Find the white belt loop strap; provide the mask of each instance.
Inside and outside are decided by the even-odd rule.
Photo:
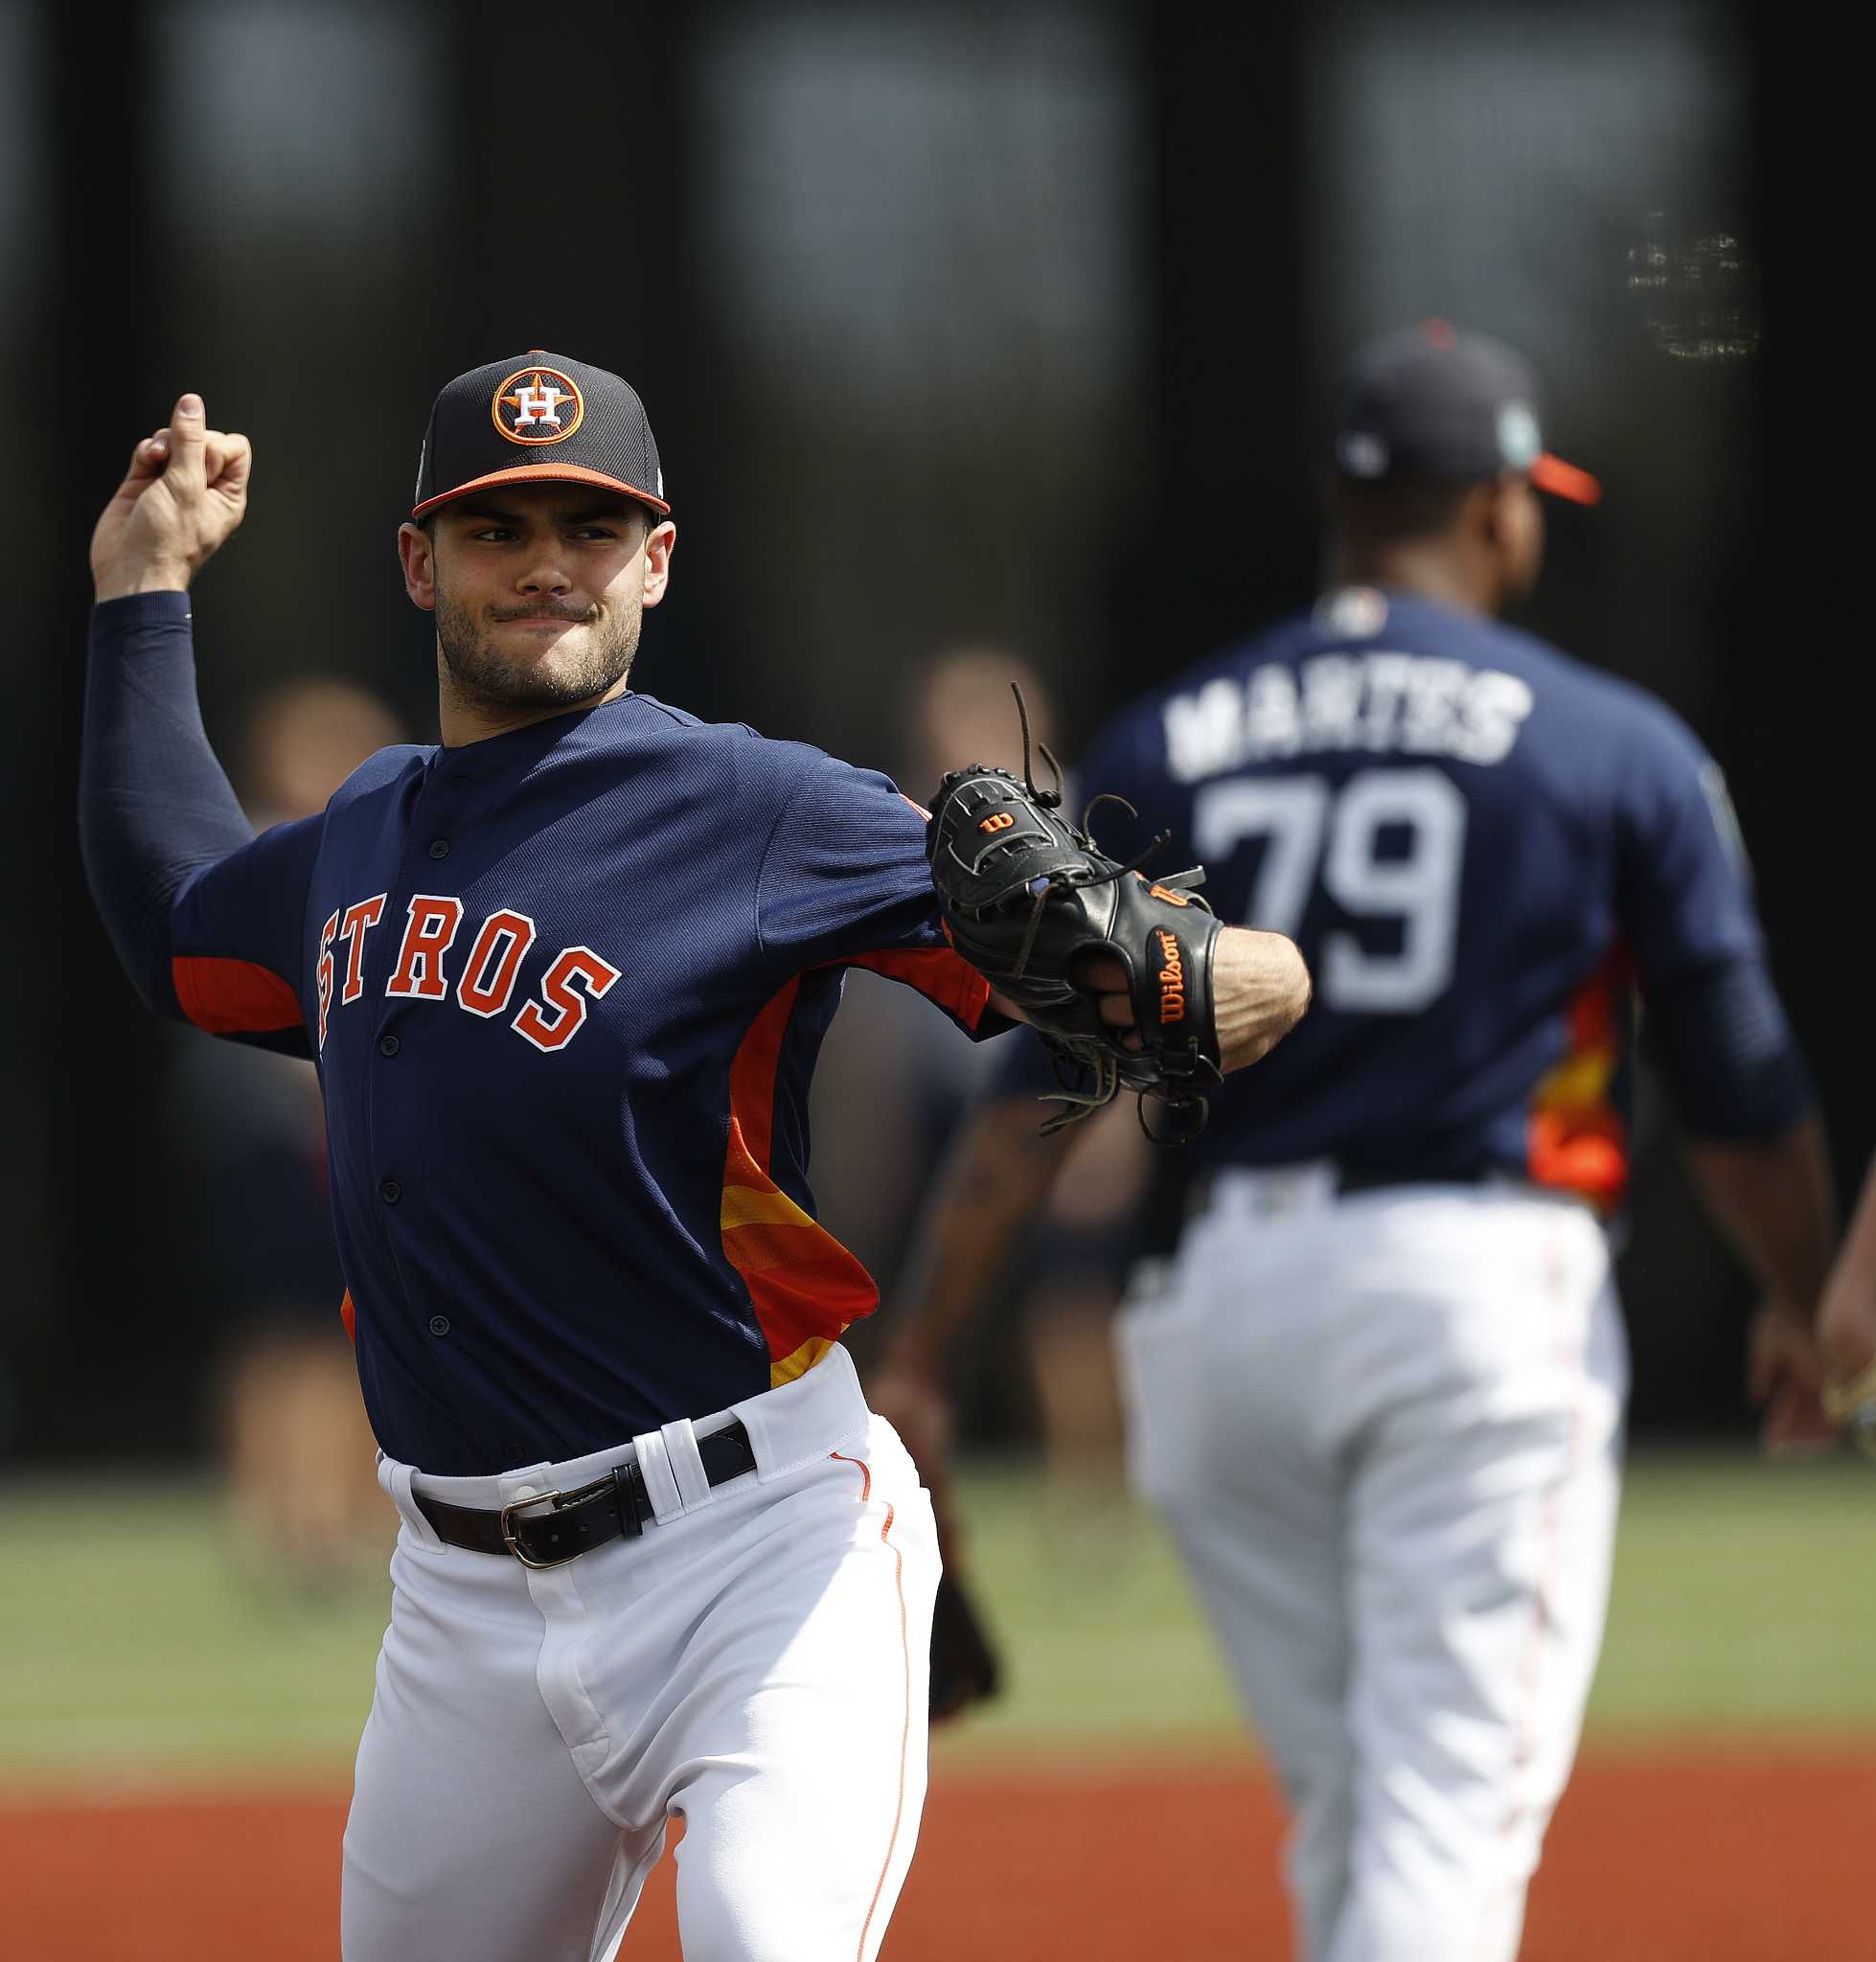
[[[432,1551],[443,1552],[448,1550],[427,1517],[417,1504],[413,1490],[414,1468],[390,1458],[379,1451],[377,1471],[378,1482],[397,1509],[404,1524],[419,1541]]]
[[[693,1423],[688,1419],[680,1419],[664,1425],[661,1431],[670,1468],[684,1510],[688,1512],[705,1504],[712,1497],[712,1490],[700,1455]]]
[[[654,1431],[638,1435],[632,1441],[640,1472],[657,1521],[662,1524],[684,1511],[684,1503],[672,1469],[663,1433]]]

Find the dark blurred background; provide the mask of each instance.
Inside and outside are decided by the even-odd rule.
[[[1796,10],[1616,0],[1560,5],[1275,0],[1255,9],[951,0],[631,8],[206,0],[88,9],[0,0],[0,338],[11,386],[7,533],[20,551],[1,752],[14,930],[0,969],[6,1286],[0,1315],[0,1457],[193,1453],[209,1425],[208,1368],[237,1306],[211,1250],[215,1180],[175,1116],[191,1042],[138,1011],[85,894],[73,822],[90,527],[131,448],[187,387],[257,445],[256,493],[245,531],[197,586],[197,633],[209,730],[232,764],[280,683],[320,675],[368,688],[419,741],[435,739],[426,624],[401,598],[393,549],[431,395],[454,372],[537,345],[616,368],[638,385],[656,426],[681,541],[673,598],[651,621],[635,684],[686,708],[905,770],[908,704],[935,650],[975,645],[1020,653],[1053,693],[1067,752],[1123,697],[1313,592],[1311,470],[1333,374],[1369,333],[1436,314],[1516,342],[1548,377],[1553,445],[1603,478],[1605,503],[1554,515],[1549,574],[1525,618],[1576,654],[1655,688],[1691,721],[1727,767],[1759,875],[1777,974],[1819,1074],[1846,1187],[1872,1145],[1858,955],[1857,718],[1837,696],[1866,640],[1834,497],[1817,485],[1811,452],[1858,412],[1833,373],[1839,325],[1802,301],[1814,183],[1770,168],[1767,128],[1799,95]],[[1686,1196],[1657,1103],[1644,1093],[1627,1285],[1641,1431],[1744,1431],[1737,1375],[1748,1287]],[[867,1250],[866,1193],[843,1179],[831,1222]]]

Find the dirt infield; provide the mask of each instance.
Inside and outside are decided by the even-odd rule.
[[[1251,1768],[1107,1767],[1075,1770],[940,1770],[927,1812],[918,1858],[883,1952],[887,1962],[1132,1962],[1157,1955],[1188,1962],[1258,1962],[1286,1955],[1286,1917],[1274,1868],[1280,1820],[1270,1790]],[[1868,1935],[1864,1884],[1876,1812],[1876,1747],[1858,1754],[1633,1752],[1590,1756],[1560,1812],[1534,1891],[1523,1962],[1800,1962],[1853,1953]],[[0,1953],[31,1962],[334,1962],[340,1798],[255,1798],[17,1807],[0,1812]],[[654,1879],[623,1951],[635,1962],[674,1962],[677,1954],[670,1860]]]

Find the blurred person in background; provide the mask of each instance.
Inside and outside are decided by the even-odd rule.
[[[955,1125],[972,1103],[992,1050],[922,1008],[903,987],[863,971],[846,977],[841,1010],[824,1041],[816,1071],[815,1188],[827,1214],[847,1223],[851,1243],[891,1300],[903,1264],[909,1225]],[[894,779],[915,798],[927,797],[961,758],[1020,766],[1020,741],[1011,682],[1023,688],[1034,728],[1047,741],[1057,722],[1048,689],[1028,660],[1001,647],[973,643],[940,649],[912,670],[915,678],[902,701]]]
[[[1293,1814],[1288,1859],[1298,1952],[1310,1962],[1512,1962],[1544,1833],[1569,1773],[1603,1628],[1615,1523],[1628,1361],[1605,1228],[1626,1186],[1625,1081],[1637,985],[1704,1198],[1765,1290],[1748,1363],[1769,1447],[1805,1449],[1827,1437],[1814,1324],[1831,1245],[1833,1198],[1810,1080],[1773,986],[1733,814],[1712,759],[1662,703],[1499,623],[1537,580],[1545,530],[1537,490],[1592,504],[1594,481],[1543,450],[1531,372],[1509,350],[1434,322],[1368,349],[1343,393],[1329,487],[1329,588],[1315,608],[1228,648],[1113,718],[1087,755],[1083,783],[1133,803],[1138,826],[1097,810],[1096,835],[1123,857],[1164,829],[1167,866],[1203,860],[1219,914],[1293,935],[1316,981],[1313,1009],[1253,1080],[1223,1086],[1196,1145],[1192,1213],[1172,1264],[1120,1318],[1134,1480],[1165,1517],[1212,1619]],[[904,1435],[947,1522],[950,1356],[994,1287],[1003,1255],[1059,1175],[1064,1132],[1038,1137],[1032,1065],[1019,1054],[962,1134],[926,1231],[927,1267],[873,1383],[874,1403]]]
[[[915,1281],[905,1272],[912,1224],[957,1127],[988,1082],[994,1052],[921,1009],[904,990],[862,973],[851,977],[819,1062],[815,1093],[832,1119],[816,1130],[816,1185],[830,1218],[852,1223],[847,1236],[879,1278],[885,1301]],[[1119,1296],[1115,1278],[1132,1244],[1132,1213],[1145,1175],[1129,1116],[1124,1127],[1097,1120],[1076,1139],[1074,1178],[1060,1180],[1043,1207],[1039,1232],[1019,1248],[1006,1285],[1024,1301],[1019,1329],[1052,1487],[1071,1518],[1082,1497],[1118,1482],[1121,1427],[1108,1323]],[[963,759],[1022,770],[1022,733],[1011,686],[1021,688],[1033,739],[1059,749],[1060,718],[1050,689],[1029,660],[998,645],[967,643],[940,649],[923,664],[903,706],[898,780],[924,797]]]
[[[218,1397],[220,1445],[237,1528],[230,1548],[247,1572],[312,1595],[353,1582],[377,1584],[397,1518],[377,1486],[374,1445],[339,1309],[344,1289],[331,1219],[323,1108],[314,1067],[301,1060],[223,1042],[180,1045],[174,1070],[174,1104],[188,1183],[178,1206],[192,1229],[197,1270],[230,1329]],[[307,678],[273,689],[254,709],[241,741],[237,778],[244,808],[257,830],[314,815],[362,761],[404,737],[386,704],[360,688],[333,679]]]

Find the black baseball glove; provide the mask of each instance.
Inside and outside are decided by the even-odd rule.
[[[996,1696],[1000,1684],[999,1658],[962,1583],[948,1571],[941,1576],[933,1609],[929,1688],[929,1718],[936,1723],[958,1714],[972,1704]]]
[[[1061,791],[1038,789],[1028,767],[1026,716],[1024,778],[986,764],[951,772],[941,783],[927,828],[927,855],[951,944],[1041,1034],[1056,1055],[1064,1108],[1043,1128],[1051,1130],[1110,1102],[1123,1086],[1160,1101],[1157,1123],[1142,1125],[1158,1142],[1181,1143],[1202,1129],[1207,1111],[1201,1089],[1222,1080],[1212,991],[1212,953],[1221,925],[1193,889],[1202,880],[1201,869],[1148,882],[1137,869],[1165,837],[1130,864],[1103,855],[1085,827],[1079,830],[1060,812]],[[1104,1019],[1086,970],[1097,956],[1112,957],[1124,969],[1139,1046]]]

